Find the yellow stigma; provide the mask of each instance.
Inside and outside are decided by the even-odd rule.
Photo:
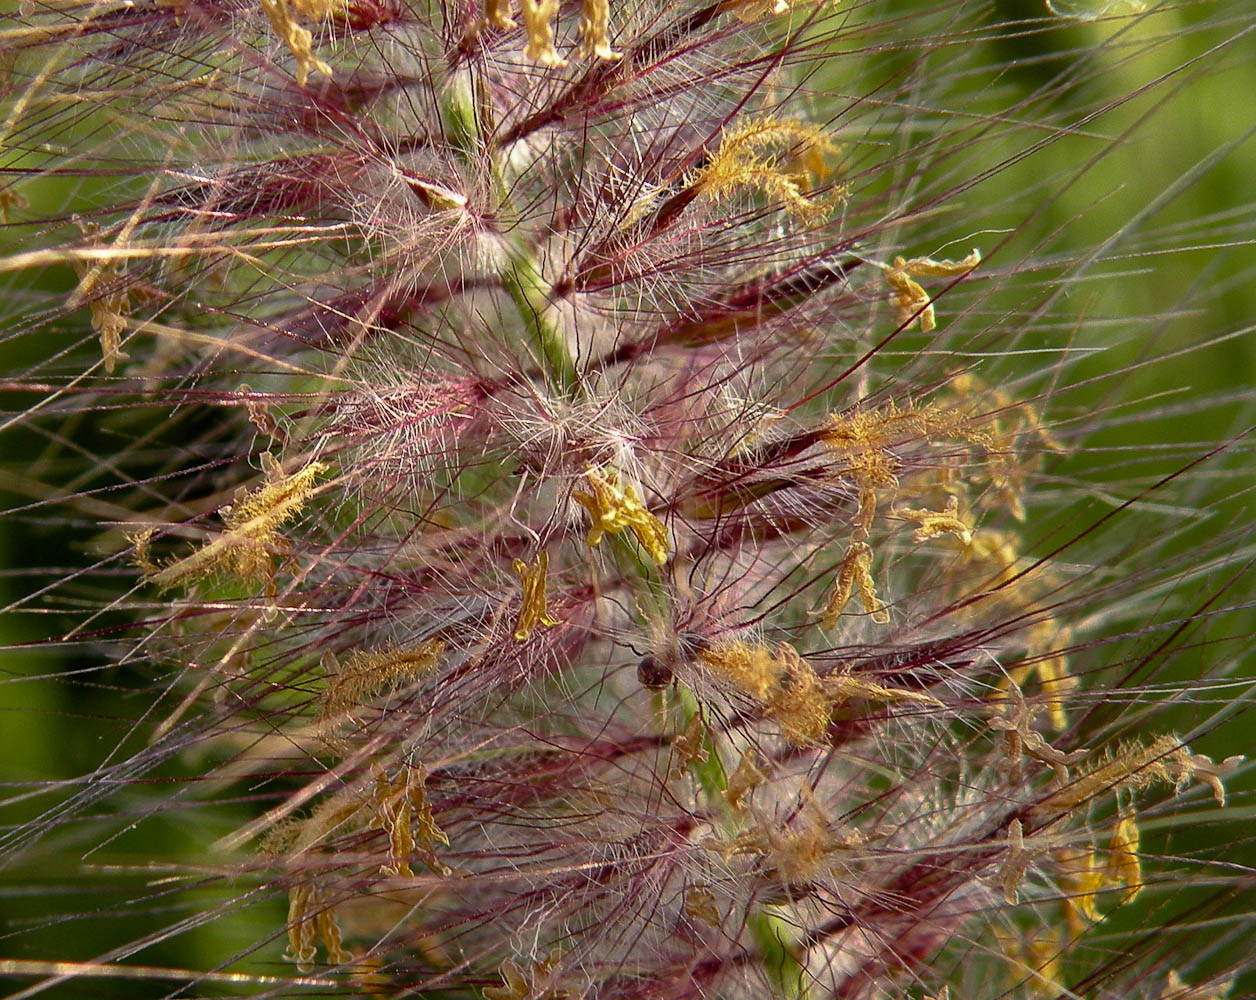
[[[278,528],[299,516],[307,500],[314,494],[317,480],[329,469],[323,462],[311,462],[290,476],[284,475],[278,461],[267,453],[262,458],[268,474],[268,482],[220,511],[227,530],[219,537],[191,555],[148,575],[150,581],[164,587],[200,580],[220,572],[226,572],[242,580],[270,580],[274,573],[273,554],[284,546]]]

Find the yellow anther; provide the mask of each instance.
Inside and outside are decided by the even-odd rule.
[[[294,14],[325,16],[331,8],[316,4],[293,2],[286,0],[260,0],[261,7],[266,14],[275,33],[287,46],[296,60],[296,79],[299,86],[305,87],[311,69],[328,78],[332,76],[331,66],[313,54],[313,41],[310,31],[297,23]]]
[[[1085,930],[1088,922],[1093,923],[1104,919],[1096,907],[1097,894],[1105,887],[1103,870],[1092,847],[1064,849],[1056,852],[1056,860],[1061,869],[1060,884],[1064,895],[1063,906],[1070,936],[1075,938]]]
[[[289,943],[287,958],[295,962],[302,973],[311,972],[315,961],[317,944],[320,937],[326,949],[329,963],[338,965],[353,961],[353,956],[342,947],[340,929],[336,920],[334,906],[324,904],[324,893],[311,883],[304,882],[291,887],[289,891],[288,935]]]
[[[608,35],[609,25],[609,0],[582,0],[582,15],[579,29],[581,41],[580,53],[583,58],[595,57],[602,60],[611,61],[620,59],[622,54],[613,50],[610,46]]]
[[[706,886],[698,885],[689,887],[685,892],[684,901],[684,911],[686,915],[695,920],[714,928],[720,927],[722,920],[714,894]]]
[[[958,261],[895,257],[892,266],[885,269],[885,278],[891,289],[891,297],[897,309],[897,317],[899,325],[908,325],[918,318],[921,330],[927,334],[936,328],[936,317],[930,296],[915,279],[921,277],[957,277],[973,270],[981,261],[980,251],[974,249],[966,258]]]
[[[1121,903],[1129,903],[1138,896],[1143,886],[1140,857],[1139,856],[1140,836],[1134,811],[1130,809],[1122,811],[1108,847],[1108,856],[1104,869],[1104,883],[1113,886],[1122,885],[1125,890],[1121,897]]]
[[[750,23],[764,19],[771,16],[778,16],[788,12],[790,8],[786,0],[724,0],[723,9],[730,10],[742,23]]]
[[[517,26],[511,15],[513,8],[512,0],[486,0],[485,11],[487,20],[493,27],[503,30],[511,29]]]
[[[660,520],[645,508],[637,491],[630,483],[621,483],[618,473],[612,469],[605,474],[591,467],[585,474],[590,490],[573,492],[572,498],[588,510],[593,523],[586,540],[589,547],[597,547],[606,532],[617,533],[627,529],[631,530],[645,550],[658,565],[664,565],[670,557],[670,543],[666,528]]]
[[[740,811],[743,807],[743,800],[748,793],[763,784],[769,776],[755,764],[756,753],[752,748],[743,753],[737,767],[729,778],[724,795],[729,807],[735,811]]]
[[[1157,1000],[1221,1000],[1228,997],[1236,981],[1234,977],[1191,986],[1184,982],[1177,970],[1170,970],[1165,984]]]
[[[870,571],[873,550],[864,542],[851,542],[839,570],[836,586],[822,615],[821,624],[824,629],[831,629],[836,625],[854,590],[858,590],[862,603],[874,622],[885,625],[890,620],[888,612],[876,593],[875,583]]]
[[[1009,823],[1006,841],[1008,848],[999,872],[999,882],[1008,905],[1016,905],[1019,900],[1019,886],[1033,861],[1042,851],[1038,849],[1030,849],[1026,847],[1023,835],[1023,826],[1019,819],[1015,818]]]
[[[548,553],[541,550],[535,563],[530,566],[518,559],[513,559],[512,568],[522,584],[523,594],[522,603],[513,636],[516,641],[526,641],[538,624],[548,627],[558,626],[559,621],[548,613],[546,606],[546,575],[548,571]]]
[[[559,9],[559,0],[520,0],[520,12],[523,18],[527,42],[524,52],[525,56],[543,66],[561,67],[566,65],[566,61],[560,57],[553,45],[554,35],[552,22]]]
[[[1022,755],[1030,757],[1053,768],[1057,782],[1063,786],[1069,779],[1068,766],[1079,764],[1089,752],[1083,748],[1065,754],[1050,744],[1037,732],[1031,728],[1036,709],[1027,705],[1018,687],[1013,684],[1011,691],[1013,704],[1002,714],[992,717],[988,724],[991,729],[1005,733],[1006,753],[1011,769],[1011,778],[1014,784],[1020,781],[1021,775],[1020,767]]]
[[[959,516],[958,499],[954,496],[950,496],[943,511],[907,508],[899,512],[900,516],[919,525],[913,535],[913,541],[919,543],[948,534],[954,534],[966,545],[970,544],[973,538],[972,528]]]

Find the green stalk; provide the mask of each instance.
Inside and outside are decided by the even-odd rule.
[[[507,237],[507,262],[498,276],[519,312],[534,348],[533,352],[552,386],[565,397],[573,398],[580,393],[580,378],[561,331],[551,320],[551,288],[545,281],[535,257],[521,233]],[[458,86],[451,89],[443,106],[443,115],[448,140],[469,160],[485,155],[476,110],[476,97],[471,88]],[[516,215],[498,157],[490,154],[500,226],[508,232],[513,225]],[[488,113],[487,101],[481,101],[484,115]]]

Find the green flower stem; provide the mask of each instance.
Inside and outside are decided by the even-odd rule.
[[[786,919],[768,909],[761,909],[748,916],[748,926],[758,947],[762,965],[772,983],[774,995],[787,1000],[807,1000],[806,971],[789,945],[797,936],[794,926]],[[713,810],[722,807],[727,786],[727,776],[713,739],[709,734],[704,739],[705,759],[693,762],[689,767],[706,798],[708,806]],[[677,685],[680,719],[679,731],[683,732],[693,717],[701,711],[697,700],[690,689]],[[723,824],[725,836],[729,839],[736,833],[731,818]]]
[[[551,289],[523,235],[516,232],[507,238],[507,259],[499,278],[516,306],[531,339],[534,351],[552,386],[565,397],[573,398],[581,392],[580,378],[562,332],[552,321]],[[443,105],[443,115],[447,137],[468,161],[486,155],[490,157],[500,226],[508,233],[517,219],[509,188],[503,176],[499,157],[484,149],[474,93],[469,87],[452,87]],[[482,100],[483,114],[487,114],[487,102]]]

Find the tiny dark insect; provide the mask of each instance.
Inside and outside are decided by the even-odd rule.
[[[653,655],[647,655],[639,661],[637,668],[637,679],[642,686],[653,690],[658,690],[664,688],[670,684],[674,677],[672,669]]]

